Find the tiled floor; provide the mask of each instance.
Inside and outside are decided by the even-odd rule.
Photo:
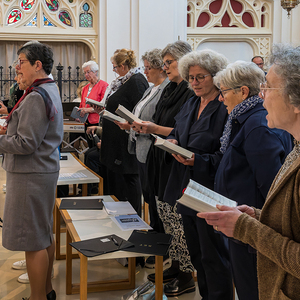
[[[30,295],[30,289],[29,284],[22,284],[17,282],[17,278],[25,271],[15,270],[11,268],[13,262],[24,259],[24,253],[8,251],[2,247],[2,232],[0,228],[0,300],[19,300]],[[120,276],[124,273],[124,278],[127,273],[127,269],[114,260],[108,260],[110,261],[98,262],[95,261],[89,264],[89,271],[88,275],[90,280],[101,280],[105,278],[109,279]],[[54,275],[53,284],[57,294],[57,300],[70,300],[79,299],[79,295],[66,295],[65,290],[65,261],[54,261]],[[98,299],[109,300],[121,299],[122,295],[128,293],[128,290],[124,290],[120,291],[116,291],[96,293],[88,293],[88,300],[94,300]],[[3,217],[3,212],[5,197],[5,195],[2,191],[2,184],[5,183],[5,171],[0,167],[0,217]],[[139,267],[136,271],[136,287],[140,285],[145,281],[148,274],[154,271],[146,268],[142,269]],[[179,297],[174,297],[171,299],[190,300],[198,300],[202,298],[196,290],[196,292],[183,295]],[[73,265],[73,273],[74,281],[79,282],[79,260],[74,260]]]

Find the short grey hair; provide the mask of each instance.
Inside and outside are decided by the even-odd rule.
[[[180,75],[185,81],[189,81],[189,71],[190,67],[194,66],[198,66],[204,69],[213,76],[218,72],[222,70],[227,66],[228,62],[227,58],[222,54],[210,49],[206,49],[199,51],[194,51],[183,56],[179,61],[178,67]]]
[[[265,82],[265,75],[264,71],[260,68],[253,62],[240,61],[236,61],[236,62],[229,64],[226,69],[222,70],[223,71],[218,72],[214,78],[214,84],[219,88],[221,84],[227,88],[234,88],[243,86],[247,86],[249,89],[249,93],[248,97],[256,95],[260,92],[260,83]]]
[[[289,102],[294,106],[300,108],[300,47],[294,47],[290,45],[282,44],[274,44],[269,61],[274,65],[274,72],[280,77],[281,77],[284,83],[284,92],[289,98]]]
[[[90,67],[91,71],[95,73],[98,73],[99,68],[98,64],[94,61],[90,60],[91,61],[85,62],[82,66],[82,70],[87,67]]]
[[[162,51],[161,49],[155,48],[151,50],[144,53],[141,58],[143,61],[146,60],[149,62],[151,68],[158,69],[162,69],[163,65],[163,60],[161,55]]]
[[[184,41],[179,40],[175,42],[168,44],[162,51],[162,58],[164,58],[167,54],[171,55],[174,59],[178,61],[181,57],[188,53],[192,51],[190,44]]]

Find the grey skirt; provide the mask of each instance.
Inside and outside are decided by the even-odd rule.
[[[53,241],[53,211],[55,200],[55,193],[59,172],[51,173],[15,173],[7,172],[6,193],[6,197],[4,209],[3,221],[2,244],[6,249],[14,251],[38,251],[49,247]]]

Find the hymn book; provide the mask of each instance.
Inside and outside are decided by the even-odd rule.
[[[103,105],[105,104],[98,101],[92,99],[86,98],[85,97],[86,103],[86,104],[93,105],[95,105],[99,107],[104,108],[105,105]]]
[[[219,211],[216,206],[217,204],[221,205],[225,205],[231,207],[236,207],[238,202],[229,199],[213,191],[194,181],[190,180],[188,185],[183,195],[177,202],[178,202],[198,212],[208,212]]]
[[[119,116],[123,118],[131,124],[135,121],[135,122],[142,123],[143,121],[141,120],[131,112],[123,106],[121,105],[120,104],[115,112],[119,115]]]
[[[113,122],[116,121],[123,123],[127,122],[126,121],[126,120],[106,110],[103,110],[101,114],[102,114],[103,118],[107,119]]]
[[[156,139],[154,143],[154,145],[172,154],[180,155],[185,158],[191,158],[193,154],[193,152],[179,146],[168,141],[159,137],[160,136],[153,135]]]

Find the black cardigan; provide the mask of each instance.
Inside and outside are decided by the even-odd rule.
[[[138,174],[138,168],[135,154],[133,155],[128,153],[128,134],[122,130],[115,124],[107,119],[103,119],[102,126],[103,129],[100,156],[100,161],[111,171],[121,174]],[[148,86],[148,82],[142,74],[139,73],[134,75],[127,81],[113,94],[109,98],[105,109],[115,114],[115,111],[120,103],[131,112],[139,100],[140,100]]]

